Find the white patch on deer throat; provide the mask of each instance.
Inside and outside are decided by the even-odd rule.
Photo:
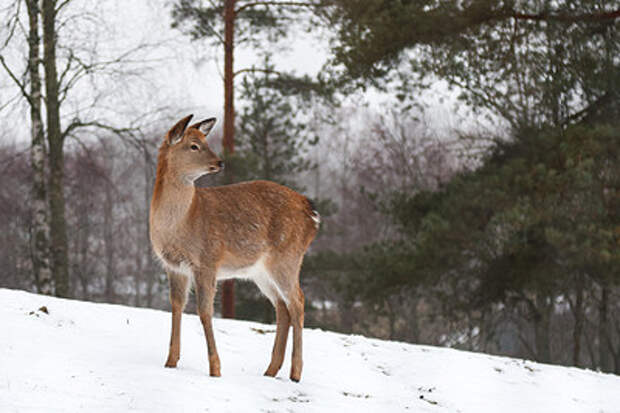
[[[194,275],[191,267],[189,263],[185,261],[181,261],[178,265],[166,260],[159,252],[156,252],[156,255],[164,267],[166,269],[175,273],[183,275],[188,277],[192,279]]]

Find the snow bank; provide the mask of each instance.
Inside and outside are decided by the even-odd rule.
[[[0,412],[57,411],[119,412],[129,410],[151,412],[207,411],[218,412],[298,412],[341,412],[347,409],[352,412],[508,412],[620,412],[620,377],[572,368],[545,365],[527,361],[432,347],[377,340],[310,329],[304,331],[304,370],[301,383],[288,381],[290,363],[290,341],[285,364],[276,379],[262,376],[270,358],[275,327],[249,322],[216,319],[214,323],[217,345],[222,364],[222,378],[209,378],[206,347],[200,322],[195,315],[184,315],[182,324],[181,359],[177,369],[164,368],[170,330],[170,314],[166,312],[53,298],[0,288]],[[39,310],[44,305],[48,311]]]

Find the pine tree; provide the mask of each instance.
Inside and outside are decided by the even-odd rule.
[[[400,99],[416,100],[420,89],[427,88],[440,78],[462,93],[460,98],[475,109],[484,109],[505,120],[515,130],[548,126],[561,127],[592,117],[617,113],[620,107],[620,66],[615,58],[620,52],[620,2],[599,0],[527,1],[523,2],[479,0],[468,2],[456,1],[329,0],[330,7],[318,9],[338,31],[333,43],[334,60],[346,68],[345,78],[363,85],[372,82],[381,84],[387,79],[402,82]]]

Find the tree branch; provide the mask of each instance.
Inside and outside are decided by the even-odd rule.
[[[10,105],[14,103],[13,102],[21,96],[21,93],[19,93],[14,96],[10,98],[5,102],[4,103],[0,103],[0,112]]]
[[[64,82],[65,77],[66,77],[70,70],[74,59],[73,49],[69,49],[69,54],[65,67],[60,74],[58,82],[59,85],[62,85]]]
[[[283,75],[283,73],[275,70],[251,67],[250,68],[246,68],[238,70],[233,73],[233,77],[235,77],[240,74],[245,73],[259,73],[272,74]]]
[[[16,9],[13,18],[9,18],[7,24],[6,24],[9,30],[9,32],[2,46],[2,48],[6,47],[9,43],[13,36],[15,32],[16,28],[20,23],[19,17],[21,5],[21,1],[19,0],[16,3]]]
[[[598,21],[613,20],[620,17],[620,9],[612,11],[599,13],[591,13],[575,15],[565,14],[553,14],[545,13],[535,14],[521,13],[514,11],[510,17],[520,20],[547,21],[554,21],[570,23],[581,21]]]
[[[211,25],[207,24],[202,24],[208,28],[208,29],[212,34],[212,35],[216,37],[219,42],[223,45],[225,45],[225,40]]]
[[[82,59],[73,53],[73,49],[69,49],[69,56],[65,67],[60,76],[59,84],[60,88],[59,93],[59,99],[62,103],[66,98],[70,90],[84,77],[111,67],[118,65],[124,65],[137,62],[128,58],[129,56],[150,46],[147,44],[141,44],[133,48],[112,59],[96,62],[87,62]],[[74,70],[70,77],[67,77],[72,70]],[[71,64],[76,62],[76,66]],[[66,78],[66,82],[63,83]]]
[[[93,127],[104,130],[112,132],[118,135],[127,134],[131,135],[139,128],[119,128],[96,121],[84,122],[76,118],[68,126],[62,133],[60,138],[64,140],[68,136],[74,131],[80,128],[89,127]]]
[[[509,112],[510,111],[501,105],[497,103],[497,100],[484,94],[484,92],[475,90],[475,89],[467,84],[462,82],[455,77],[449,78],[449,82],[453,83],[454,85],[470,92],[475,97],[494,109],[515,129],[518,125],[513,115]],[[514,105],[510,101],[510,109],[514,112],[516,112]]]
[[[73,0],[65,0],[57,6],[55,10],[55,13],[58,14],[60,10],[70,3]]]
[[[26,91],[25,86],[16,76],[8,66],[5,61],[4,57],[0,54],[0,63],[11,78],[19,88],[22,94],[27,100],[30,105],[34,104],[33,103],[30,94]]]
[[[254,2],[246,3],[235,10],[235,15],[249,8],[252,8],[258,6],[267,6],[265,7],[274,6],[283,6],[302,7],[306,7],[308,8],[317,6],[317,4],[312,2],[287,1],[258,1]]]

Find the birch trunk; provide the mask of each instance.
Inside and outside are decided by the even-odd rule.
[[[31,145],[30,152],[33,177],[33,189],[32,209],[33,223],[32,233],[33,249],[32,256],[34,276],[39,293],[49,295],[53,293],[52,276],[49,255],[49,235],[50,231],[47,214],[46,183],[45,185],[46,170],[45,166],[46,150],[44,136],[44,130],[41,112],[42,108],[41,78],[39,72],[40,56],[39,11],[38,0],[28,0],[26,4],[29,18],[29,31],[28,40],[29,48],[28,73],[30,80]]]

